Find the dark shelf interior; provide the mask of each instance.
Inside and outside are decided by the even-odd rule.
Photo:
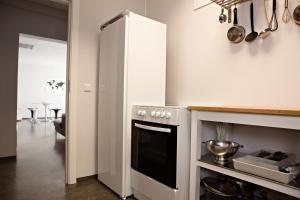
[[[283,186],[289,187],[293,189],[298,190],[300,191],[300,177],[292,181],[288,184],[281,183],[276,181],[259,176],[245,172],[234,169],[232,160],[230,160],[228,164],[224,165],[221,165],[217,164],[213,161],[214,159],[212,155],[208,154],[203,156],[202,157],[199,161],[212,165],[227,169],[229,170],[243,174],[249,175],[254,177],[266,180]],[[234,157],[238,157],[242,155],[243,154],[238,154]]]

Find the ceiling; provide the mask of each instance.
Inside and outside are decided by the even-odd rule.
[[[68,2],[70,1],[66,0],[26,0],[28,1],[40,4],[54,8],[62,10],[68,10]]]
[[[64,41],[55,40],[22,34],[21,34],[19,39],[19,43],[25,44],[27,44],[22,46],[28,46],[26,47],[34,46],[30,49],[31,48],[19,48],[19,64],[24,65],[38,65],[42,67],[45,66],[49,66],[66,64],[67,50],[67,43]]]

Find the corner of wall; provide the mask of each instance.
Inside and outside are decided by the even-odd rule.
[[[147,5],[148,1],[146,0],[144,0],[144,16],[147,17]]]

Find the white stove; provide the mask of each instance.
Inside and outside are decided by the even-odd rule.
[[[188,199],[189,171],[190,153],[190,113],[184,106],[134,106],[132,111],[131,164],[131,185],[133,189],[135,198],[142,200],[183,200]]]

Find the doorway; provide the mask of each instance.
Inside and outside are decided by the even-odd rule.
[[[61,118],[65,112],[66,102],[66,88],[67,42],[48,38],[44,38],[32,35],[20,34],[19,39],[18,79],[18,93],[17,98],[18,112],[17,116],[18,120],[29,119],[33,124],[37,124],[41,122],[53,122],[59,118]]]
[[[0,34],[1,45],[0,50],[1,69],[0,70],[1,90],[6,98],[1,103],[1,109],[5,114],[0,115],[2,131],[0,137],[0,154],[1,162],[0,168],[5,176],[1,179],[0,184],[3,191],[7,186],[7,191],[14,195],[22,195],[20,188],[27,194],[35,192],[39,193],[47,192],[42,190],[36,191],[26,190],[34,186],[29,183],[36,183],[36,186],[42,186],[36,180],[42,180],[46,183],[55,182],[54,186],[65,185],[66,179],[64,169],[67,169],[65,159],[65,145],[66,137],[60,133],[56,133],[54,125],[55,117],[55,113],[52,109],[59,109],[57,118],[58,121],[62,120],[62,114],[66,113],[68,101],[66,101],[68,88],[67,70],[68,44],[60,40],[69,40],[68,34],[68,25],[69,21],[68,10],[59,6],[56,8],[43,4],[36,3],[32,1],[0,0],[0,24],[3,29]],[[33,81],[37,78],[41,78],[43,74],[37,74],[37,62],[32,60],[48,61],[50,63],[58,65],[58,59],[48,58],[49,54],[57,52],[57,50],[50,50],[38,59],[33,59],[34,52],[38,49],[39,43],[63,44],[65,57],[64,62],[64,69],[63,76],[51,78],[44,83],[40,82],[40,92],[34,89],[39,83]],[[35,99],[27,100],[23,101],[18,98],[19,81],[18,79],[19,73],[18,56],[23,54],[23,74],[30,83],[28,85],[23,79],[22,90],[33,95]],[[16,130],[16,120],[23,120],[18,125],[18,134],[22,128],[22,137],[17,137]],[[28,108],[39,109],[33,115],[37,121],[32,120],[31,112]],[[55,69],[48,70],[44,75],[50,75]],[[36,69],[36,74],[28,71],[29,68]],[[18,140],[18,153],[16,155],[16,141]],[[37,97],[43,97],[44,100],[38,100]],[[48,159],[46,154],[51,150]],[[48,103],[47,108],[42,103]],[[27,159],[31,156],[37,159]],[[30,105],[25,103],[30,100]],[[25,152],[25,154],[19,154],[19,152]],[[59,194],[58,190],[53,192]],[[55,99],[60,96],[60,100]],[[44,185],[45,190],[48,185]],[[26,61],[26,52],[28,57]],[[10,197],[6,199],[14,199]]]
[[[24,34],[19,34],[18,75],[18,83],[17,108],[18,112],[17,117],[17,166],[16,164],[17,173],[22,174],[21,178],[15,177],[19,185],[19,193],[28,193],[25,191],[26,185],[22,185],[24,179],[29,181],[31,185],[42,186],[51,190],[56,190],[53,186],[47,187],[48,183],[55,184],[63,188],[65,181],[65,157],[66,135],[65,127],[67,63],[67,42],[53,39]]]
[[[19,34],[18,80],[17,111],[17,159],[27,158],[18,163],[20,170],[23,170],[22,166],[23,162],[36,163],[34,166],[31,166],[31,170],[38,166],[47,171],[39,170],[40,176],[45,176],[48,170],[53,171],[51,177],[56,177],[56,181],[62,180],[64,183],[65,161],[65,150],[66,132],[65,128],[66,98],[67,47],[67,42],[53,39],[24,34]],[[51,161],[51,165],[47,164],[47,160]],[[37,158],[39,162],[34,162]],[[44,162],[40,162],[45,158]]]

